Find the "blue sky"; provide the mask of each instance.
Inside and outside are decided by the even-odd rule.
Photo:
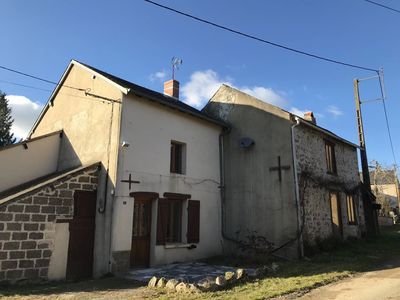
[[[319,61],[243,38],[193,21],[138,0],[132,1],[34,1],[4,0],[0,3],[2,15],[0,58],[0,65],[19,70],[55,81],[59,79],[71,59],[76,59],[151,89],[162,91],[162,82],[170,77],[170,61],[174,55],[185,61],[176,75],[181,84],[182,99],[200,108],[219,84],[225,82],[288,110],[297,111],[312,110],[317,116],[317,123],[352,141],[357,142],[353,92],[353,78],[373,75],[372,73]],[[387,104],[396,153],[399,158],[400,141],[397,134],[400,126],[396,120],[399,113],[400,47],[399,33],[400,15],[359,0],[304,0],[256,1],[222,0],[216,1],[158,0],[158,2],[242,31],[279,43],[323,56],[373,68],[384,67],[388,100]],[[15,131],[19,135],[24,135],[50,93],[4,83],[8,81],[48,89],[53,86],[0,70],[0,89],[11,96],[17,125]],[[363,105],[368,156],[385,164],[393,163],[381,102]],[[380,96],[376,80],[362,83],[362,97],[370,99]],[[381,3],[400,9],[400,3],[395,0],[377,0]]]

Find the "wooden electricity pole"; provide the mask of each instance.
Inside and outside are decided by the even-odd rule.
[[[379,234],[379,227],[377,218],[377,214],[373,204],[371,187],[370,178],[367,155],[365,142],[365,138],[362,118],[361,107],[361,102],[359,92],[359,80],[354,78],[354,93],[356,109],[356,115],[358,130],[360,149],[360,153],[364,190],[362,194],[363,199],[364,213],[367,230],[367,234],[370,236],[375,236]]]

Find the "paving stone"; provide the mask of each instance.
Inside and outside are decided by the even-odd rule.
[[[174,278],[189,283],[195,283],[211,276],[214,284],[216,276],[224,276],[227,281],[236,279],[236,269],[232,267],[208,265],[208,264],[196,262],[192,262],[190,263],[176,263],[158,267],[132,270],[127,273],[126,278],[137,280],[147,284],[154,275],[158,278],[164,277],[167,280]],[[246,269],[249,273],[255,271],[251,269]],[[226,278],[227,274],[230,279]]]

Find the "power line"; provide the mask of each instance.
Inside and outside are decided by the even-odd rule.
[[[395,166],[397,169],[397,164],[396,157],[393,144],[391,133],[388,117],[387,112],[385,101],[384,99],[382,102],[383,104],[384,112],[386,123],[386,125],[388,133],[391,149]]]
[[[386,106],[386,98],[384,85],[383,80],[383,70],[381,69],[378,73],[379,83],[384,111],[385,121],[386,119],[386,125],[388,133],[389,140],[392,153],[395,166],[396,170],[397,168],[397,162],[393,144],[389,122],[388,117]]]
[[[111,102],[120,103],[120,101],[118,100],[113,99],[104,97],[96,94],[90,93],[90,89],[87,90],[81,89],[85,91],[85,96],[87,97],[75,95],[64,92],[58,92],[58,94],[82,99],[87,100],[93,100],[102,102],[106,102],[107,101],[111,103]],[[5,80],[0,79],[0,82],[13,85],[37,90],[50,93],[54,92],[52,90],[44,89],[39,87],[28,85],[23,84]],[[93,98],[89,98],[86,96],[89,96]],[[73,88],[75,87],[70,87]]]
[[[1,80],[0,78],[0,82],[17,86],[19,86],[32,89],[38,90],[46,92],[51,92],[49,93],[53,92],[50,90],[37,87],[23,84],[13,82],[5,80]]]
[[[317,59],[325,61],[336,64],[368,71],[374,72],[378,72],[378,70],[371,68],[360,66],[321,56],[300,50],[295,49],[284,45],[269,41],[259,37],[230,28],[207,20],[178,10],[158,3],[150,0],[143,0],[146,2],[159,7],[173,12],[178,14],[195,20],[212,26],[220,29],[225,30],[238,35],[261,42],[267,44],[283,49]]]
[[[377,6],[390,10],[397,13],[400,13],[400,10],[384,5],[380,3],[369,0],[364,0],[364,1]]]
[[[20,75],[38,80],[44,82],[58,86],[62,86],[68,88],[80,91],[87,91],[84,89],[78,88],[66,85],[63,85],[56,82],[41,78],[41,77],[36,76],[20,71],[3,66],[0,65],[0,69],[3,69],[7,71],[15,73]]]

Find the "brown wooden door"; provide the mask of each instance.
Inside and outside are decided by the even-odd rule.
[[[68,258],[67,267],[67,279],[83,279],[92,277],[94,241],[96,207],[96,191],[75,191],[74,196],[74,217],[69,226],[70,235],[69,240]]]
[[[340,204],[339,200],[338,193],[334,192],[331,192],[330,195],[331,216],[332,224],[332,232],[334,236],[338,238],[342,238],[342,226],[341,217]]]
[[[130,266],[134,268],[141,267],[149,267],[150,249],[151,225],[151,212],[152,202],[150,198],[144,197],[135,197],[134,202],[133,220],[132,237],[132,241],[130,261]]]

